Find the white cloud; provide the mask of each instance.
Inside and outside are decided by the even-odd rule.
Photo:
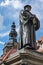
[[[16,27],[17,34],[19,35],[19,25],[17,29]]]
[[[20,0],[5,0],[5,2],[1,2],[0,6],[5,6],[5,7],[9,5],[13,6],[15,9],[20,9],[23,5]]]
[[[4,16],[0,15],[0,28],[3,24],[3,17]]]
[[[0,14],[0,30],[2,30],[6,27],[3,25],[4,20],[3,16]]]
[[[41,2],[43,2],[43,0],[38,0]]]
[[[4,6],[9,5],[9,0],[5,0],[5,2],[1,2],[0,6]]]
[[[43,3],[41,1],[43,0],[35,0],[35,3],[34,0],[32,4],[31,2],[32,9],[32,13],[38,15],[36,16],[40,19],[38,20],[42,20],[43,18]]]
[[[6,43],[1,41],[0,40],[0,44],[4,44],[3,45]]]
[[[9,33],[10,31],[4,33],[0,33],[0,37],[4,37],[8,35],[9,35]]]
[[[23,6],[23,2],[22,4],[20,0],[15,0],[12,4],[12,6],[16,9],[21,9]]]

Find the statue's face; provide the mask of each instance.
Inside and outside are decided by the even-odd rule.
[[[25,10],[30,11],[32,9],[30,7],[26,7]]]

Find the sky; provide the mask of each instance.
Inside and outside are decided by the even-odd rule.
[[[40,28],[36,33],[36,40],[38,40],[42,35],[43,37],[43,0],[0,0],[0,55],[2,55],[5,42],[7,42],[9,38],[9,33],[11,29],[11,25],[13,21],[15,22],[16,26],[16,31],[19,32],[19,14],[20,10],[22,10],[25,5],[31,5],[32,9],[31,10],[32,13],[36,15],[40,22]]]

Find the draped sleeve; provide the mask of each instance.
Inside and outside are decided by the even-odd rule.
[[[38,18],[37,19],[36,15],[34,15],[33,23],[36,31],[37,30],[40,28],[40,22]]]

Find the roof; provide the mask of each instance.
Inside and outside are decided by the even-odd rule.
[[[0,65],[2,62],[2,57],[0,57]]]
[[[3,57],[0,57],[0,61],[2,58]]]
[[[16,52],[16,49],[11,49],[10,51],[6,53],[6,54],[2,59],[2,61],[5,61],[11,54]]]
[[[39,44],[43,44],[43,37],[42,35],[38,41]]]
[[[41,36],[39,40],[43,41],[43,36]]]
[[[39,47],[39,49],[37,49],[37,51],[43,53],[43,48]]]

